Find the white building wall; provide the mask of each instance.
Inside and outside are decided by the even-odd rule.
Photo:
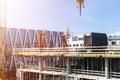
[[[67,41],[68,48],[69,47],[82,47],[84,45],[83,38],[84,37],[76,37],[75,41],[73,38],[69,38]]]
[[[83,36],[84,35],[78,35],[80,36],[75,36],[72,38],[70,37],[67,42],[69,43],[67,43],[69,47],[81,47],[84,45]],[[119,33],[117,32],[115,33],[111,33],[107,34],[108,40],[108,45],[111,46],[116,46],[114,45],[120,46],[120,31]],[[75,40],[73,40],[74,37]],[[82,40],[79,40],[80,39]],[[78,43],[78,46],[77,45]]]

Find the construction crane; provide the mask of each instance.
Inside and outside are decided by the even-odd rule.
[[[6,58],[5,49],[6,35],[6,4],[5,0],[0,0],[0,80],[6,80],[7,79],[6,76],[7,76],[6,69]]]
[[[77,0],[77,2],[80,8],[80,17],[81,15],[81,8],[84,7],[84,0]]]

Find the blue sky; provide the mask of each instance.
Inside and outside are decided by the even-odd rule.
[[[57,31],[61,31],[65,32],[67,28],[70,28],[71,32],[75,35],[86,33],[95,32],[113,32],[120,31],[120,0],[85,0],[85,8],[82,9],[82,16],[79,16],[79,10],[76,0],[7,0],[7,27],[23,28],[32,29],[50,30],[50,31],[54,30]]]

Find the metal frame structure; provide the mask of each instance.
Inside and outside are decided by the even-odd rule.
[[[64,32],[48,31],[26,29],[22,29],[8,28],[6,30],[6,48],[5,52],[7,57],[6,59],[7,63],[7,70],[8,72],[7,77],[11,80],[17,80],[21,79],[21,80],[25,79],[26,80],[37,80],[35,79],[43,80],[52,79],[59,80],[63,79],[64,80],[69,79],[67,80],[80,79],[86,79],[84,78],[91,79],[95,79],[99,80],[104,79],[109,79],[113,80],[115,79],[119,79],[120,69],[118,69],[120,60],[119,61],[120,55],[120,47],[118,46],[106,46],[82,47],[76,47],[74,48],[66,47],[66,36],[62,34]],[[43,34],[44,31],[45,35],[41,35],[41,38],[39,34]],[[77,64],[81,64],[77,66],[76,67]]]
[[[16,63],[18,62],[19,58],[18,59],[17,57],[15,62],[15,58],[16,57],[12,56],[12,52],[13,48],[38,48],[40,47],[39,42],[39,34],[43,33],[43,30],[39,30],[25,29],[8,28],[7,28],[6,31],[6,48],[5,52],[7,57],[6,60],[7,66],[7,70],[8,72],[7,77],[11,79],[9,80],[16,80],[16,71],[17,65]],[[42,44],[45,40],[47,45],[46,47],[48,48],[51,47],[51,48],[54,47],[58,47],[62,46],[63,42],[62,44],[62,38],[61,38],[63,34],[63,32],[51,31],[44,31],[46,35],[46,40],[42,39],[42,43],[41,41]],[[12,76],[14,77],[11,77]]]
[[[40,48],[32,48],[34,49],[28,48],[17,48],[13,50],[13,56],[22,58],[18,61],[21,61],[17,64],[19,65],[17,71],[17,80],[24,80],[22,79],[28,80],[32,80],[31,78],[42,80],[52,79],[59,80],[63,79],[65,80],[84,79],[101,80],[101,79],[106,80],[118,80],[119,78],[119,71],[111,70],[109,69],[113,69],[117,67],[114,65],[110,65],[114,63],[109,62],[111,61],[114,62],[114,60],[112,59],[120,58],[120,46],[101,46],[97,47],[90,47],[72,48],[63,48],[65,47],[57,48],[43,48],[41,52]],[[82,65],[76,60],[83,61],[84,65]],[[31,77],[30,75],[27,75],[31,73],[35,76]],[[93,60],[92,64],[89,64],[91,60]],[[75,65],[79,65],[79,67],[77,66],[73,66],[73,64]],[[47,76],[43,77],[44,73]],[[62,62],[63,63],[61,64],[58,62]],[[61,60],[61,59],[65,59],[62,61]],[[27,61],[30,61],[28,64]],[[59,60],[56,59],[59,58]],[[94,61],[96,60],[97,62]],[[25,78],[28,77],[27,79]],[[30,59],[27,59],[28,58]],[[94,66],[91,66],[92,65]]]

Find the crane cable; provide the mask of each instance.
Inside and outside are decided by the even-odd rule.
[[[84,8],[84,0],[77,0],[77,2],[80,8],[80,15],[81,17],[81,12],[82,4]]]

